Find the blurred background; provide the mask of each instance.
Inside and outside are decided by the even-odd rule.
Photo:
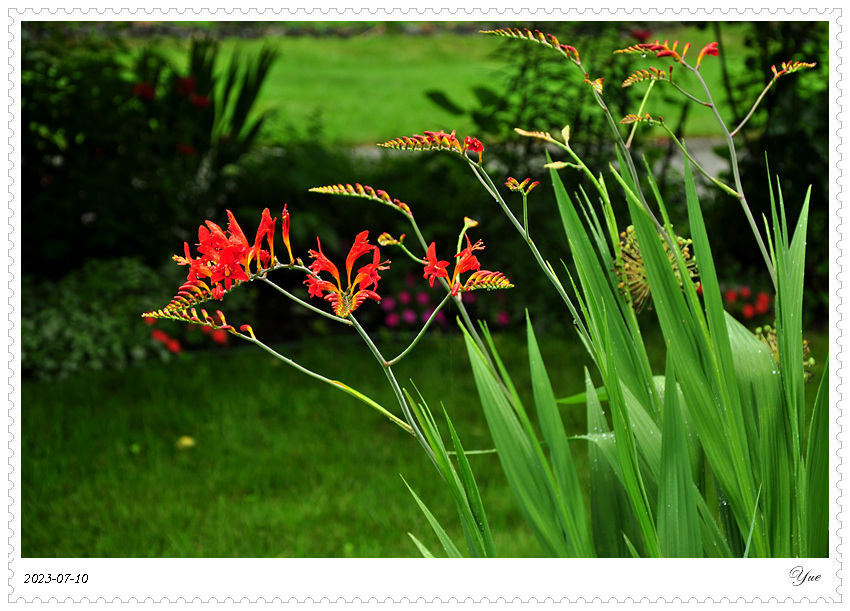
[[[231,209],[250,239],[266,206],[275,217],[288,204],[293,250],[304,259],[319,235],[326,255],[341,262],[358,231],[404,233],[401,216],[362,200],[309,193],[310,187],[356,182],[385,190],[411,207],[427,238],[451,250],[466,215],[480,222],[470,237],[484,239],[483,267],[503,271],[517,287],[509,291],[468,295],[470,310],[490,325],[523,382],[523,312],[530,311],[556,386],[565,396],[582,391],[586,359],[562,305],[497,207],[464,164],[451,154],[393,152],[374,145],[397,137],[442,130],[482,140],[486,166],[498,185],[509,176],[542,180],[528,202],[531,233],[549,261],[570,263],[548,181],[541,168],[545,151],[534,141],[516,137],[513,127],[556,132],[570,124],[572,146],[590,167],[604,172],[614,156],[606,124],[576,69],[547,48],[478,34],[502,26],[538,28],[579,49],[592,78],[605,77],[605,100],[616,117],[637,111],[644,87],[618,87],[633,72],[650,64],[610,51],[657,39],[692,43],[693,52],[717,40],[721,55],[704,60],[701,71],[728,126],[738,126],[771,75],[771,66],[789,60],[816,61],[817,67],[782,79],[767,95],[736,141],[745,191],[756,218],[770,211],[768,177],[778,181],[792,219],[811,185],[804,324],[814,357],[823,363],[827,348],[828,276],[828,197],[828,22],[550,22],[538,23],[385,22],[26,22],[21,25],[22,206],[23,533],[23,556],[416,556],[408,530],[435,550],[439,547],[398,475],[402,474],[445,525],[454,523],[454,506],[415,442],[377,414],[222,333],[176,323],[144,321],[139,314],[166,305],[186,276],[170,257],[197,241],[197,228],[207,218],[223,226]],[[246,285],[221,304],[231,324],[251,323],[260,339],[331,378],[342,380],[390,406],[394,400],[359,342],[262,287]],[[769,279],[739,204],[705,184],[700,195],[729,310],[752,328],[772,322]],[[468,449],[491,447],[451,310],[400,368],[403,385],[411,378],[433,409],[444,403]],[[401,253],[381,282],[382,302],[357,313],[391,355],[403,349],[439,298]],[[722,136],[710,111],[658,85],[646,110],[665,119],[705,165],[729,180]],[[537,547],[512,503],[494,455],[482,454],[474,465],[503,556],[535,555]],[[638,129],[632,147],[653,168],[678,232],[688,237],[679,155],[661,130]],[[275,281],[306,297],[302,276],[281,274]],[[569,425],[582,432],[584,410],[564,406]],[[563,171],[568,190],[584,187],[577,173]],[[697,86],[678,72],[683,88]]]

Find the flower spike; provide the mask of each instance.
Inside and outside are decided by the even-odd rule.
[[[368,199],[388,206],[396,209],[409,216],[412,215],[410,208],[407,204],[398,199],[392,198],[387,192],[380,189],[376,190],[369,186],[364,186],[358,183],[352,184],[340,184],[309,188],[309,192],[357,197]]]
[[[575,47],[569,45],[561,44],[555,36],[550,34],[545,34],[537,30],[532,31],[526,28],[522,29],[516,28],[509,28],[505,29],[499,29],[482,31],[479,33],[529,41],[537,43],[556,51],[568,59],[580,65],[580,59],[579,54]]]
[[[462,144],[458,141],[455,129],[449,134],[443,132],[423,131],[424,135],[416,134],[410,137],[404,136],[379,144],[380,147],[399,150],[412,151],[447,150],[465,156],[467,151],[478,153],[479,157],[479,163],[481,163],[482,155],[484,149],[483,145],[478,139],[467,136]]]
[[[463,287],[466,292],[483,289],[488,290],[495,290],[512,288],[515,286],[500,272],[493,272],[485,270],[479,270],[470,275]]]
[[[782,76],[798,71],[802,69],[811,68],[815,67],[816,63],[796,61],[794,62],[782,62],[780,71],[777,70],[775,65],[771,67],[775,80]]]
[[[649,67],[651,68],[639,70],[634,73],[623,82],[622,87],[627,87],[637,83],[649,80],[671,80],[671,72],[662,70],[654,67]]]

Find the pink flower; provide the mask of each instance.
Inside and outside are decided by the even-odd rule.
[[[385,317],[385,322],[388,327],[395,327],[399,325],[400,319],[399,315],[395,312],[391,312]]]
[[[411,301],[411,297],[410,293],[406,291],[403,291],[398,294],[399,301],[403,304],[409,304]]]
[[[380,305],[383,310],[388,312],[393,310],[396,306],[396,300],[392,297],[387,297],[382,300]]]
[[[416,300],[420,305],[424,305],[428,303],[430,299],[429,295],[427,293],[423,292],[418,292],[416,296]]]
[[[413,310],[409,309],[405,309],[402,313],[402,318],[406,324],[413,324],[416,322],[417,318],[416,314]]]
[[[506,326],[510,321],[510,315],[505,311],[503,310],[497,313],[497,323],[501,326]]]

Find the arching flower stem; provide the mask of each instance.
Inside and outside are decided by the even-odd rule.
[[[391,364],[384,357],[370,337],[356,319],[352,313],[348,318],[352,321],[353,325],[374,356],[381,365],[384,372],[404,415],[407,425],[406,430],[415,436],[433,464],[439,468],[436,458],[425,437],[417,425],[414,417],[409,408],[403,391],[395,377]]]
[[[695,74],[703,88],[714,116],[723,133],[730,156],[731,166],[738,198],[755,237],[775,289],[777,286],[776,272],[773,264],[745,196],[742,186],[737,154],[733,138],[715,105],[708,86],[699,71],[687,66]]]
[[[321,381],[342,391],[356,398],[379,412],[410,434],[417,434],[411,425],[403,421],[370,398],[341,382],[327,378],[303,366],[279,353],[253,336],[241,333],[235,333],[242,339],[258,346],[276,358],[303,373],[317,380]]]
[[[528,246],[540,268],[553,285],[572,315],[583,343],[587,346],[592,345],[590,335],[578,311],[551,267],[543,258],[535,244],[529,236],[527,231],[517,219],[504,200],[482,164],[477,164],[471,160],[467,160],[473,172],[488,192],[492,195]],[[589,350],[591,357],[595,360],[594,352]]]
[[[301,299],[289,292],[270,280],[264,275],[256,277],[261,280],[291,300],[303,307],[315,313],[319,314],[336,322],[350,326],[353,324],[347,319],[339,317],[334,314],[316,307]],[[312,273],[308,268],[301,266],[292,266],[291,269],[310,274]],[[290,266],[286,266],[288,270]]]
[[[451,298],[451,294],[447,293],[443,299],[434,310],[424,325],[417,335],[412,341],[408,347],[403,350],[400,354],[386,363],[390,367],[394,365],[400,361],[416,346],[430,326],[436,315],[445,305]]]

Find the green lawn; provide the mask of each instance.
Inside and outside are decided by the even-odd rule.
[[[311,125],[319,125],[324,142],[340,145],[372,144],[425,130],[454,129],[464,136],[473,127],[469,118],[455,116],[433,104],[424,94],[430,90],[442,90],[462,108],[474,108],[473,87],[484,83],[499,89],[499,73],[505,65],[494,53],[500,46],[530,44],[488,36],[440,33],[424,36],[409,36],[391,32],[353,36],[349,38],[288,36],[259,39],[225,39],[222,44],[222,70],[235,48],[244,56],[255,54],[265,44],[270,44],[281,53],[271,71],[256,108],[257,112],[271,109],[275,112],[262,137],[268,143],[285,142],[293,129],[302,133]],[[674,23],[658,24],[652,34],[660,39],[691,41],[694,48],[688,57],[694,61],[702,46],[713,40],[711,31]],[[692,137],[717,134],[717,128],[709,112],[690,112],[688,133]],[[721,92],[719,62],[710,58],[703,63],[702,73],[717,95]],[[164,47],[175,62],[185,62],[188,40],[167,39]],[[646,108],[655,116],[678,117],[681,99],[673,106],[659,99],[658,105]],[[737,38],[738,29],[730,24],[724,31],[729,40],[723,51],[732,59],[740,45]],[[564,24],[552,23],[550,31],[564,41],[569,41],[569,27]],[[607,87],[618,86],[629,74],[617,75],[605,75]],[[578,71],[564,62],[564,78],[580,78]],[[656,61],[652,65],[635,56],[634,69],[663,64]],[[692,91],[698,91],[693,78],[681,81]],[[594,58],[583,56],[583,61],[592,69]],[[564,126],[552,125],[553,134]],[[625,39],[624,47],[635,42]]]
[[[23,555],[30,557],[134,557],[417,556],[418,552],[406,534],[411,531],[437,554],[442,550],[402,481],[401,474],[460,542],[462,538],[452,501],[416,442],[388,420],[353,399],[308,378],[255,349],[237,349],[225,353],[191,357],[121,373],[91,373],[69,381],[49,384],[26,382],[23,391]],[[471,450],[491,447],[460,339],[429,340],[399,371],[401,381],[413,378],[436,412],[442,400]],[[284,350],[307,366],[354,385],[389,407],[393,400],[380,369],[359,344],[329,338]],[[537,546],[514,507],[494,454],[473,458],[502,555],[535,555]],[[183,434],[195,438],[196,446],[181,450],[175,444]],[[511,342],[507,354],[522,352],[517,343]],[[580,359],[578,345],[567,347]],[[560,388],[567,392],[568,378],[563,378]],[[582,410],[574,423],[579,431]]]
[[[438,556],[443,551],[401,480],[402,475],[464,549],[455,508],[439,477],[414,440],[382,416],[353,399],[299,373],[252,347],[236,347],[222,352],[185,356],[166,364],[153,363],[125,372],[89,373],[67,381],[50,383],[25,382],[22,389],[22,556],[27,557],[381,557],[419,556],[407,533],[412,532]],[[398,377],[408,389],[411,377],[437,415],[444,404],[468,450],[492,447],[459,337],[428,338],[398,368]],[[394,405],[380,369],[360,344],[344,339],[326,338],[280,349],[306,366],[357,387],[387,406]],[[540,550],[516,508],[494,453],[471,457],[500,556],[536,556]],[[566,395],[583,390],[583,368],[588,361],[578,340],[547,336],[540,344],[557,394]],[[497,339],[521,393],[530,394],[524,343],[507,334]],[[584,406],[563,407],[568,434],[584,432]],[[814,356],[822,363],[826,349],[826,336],[811,336]],[[587,473],[585,443],[573,444],[579,473]],[[660,345],[654,338],[651,350],[656,368],[664,363]],[[180,450],[175,443],[184,434],[196,439],[196,446]],[[808,389],[810,402],[819,380],[819,371]]]

